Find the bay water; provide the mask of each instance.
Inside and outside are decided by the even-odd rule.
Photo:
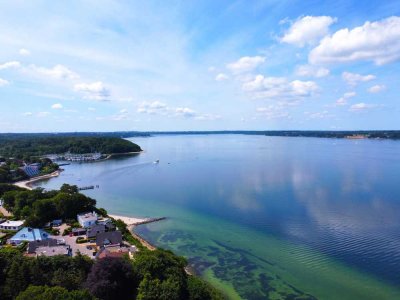
[[[59,177],[36,183],[47,189],[58,188],[64,183],[75,184],[79,186],[96,185],[100,187],[83,192],[98,201],[98,207],[104,207],[109,213],[137,217],[167,217],[165,221],[138,226],[135,230],[152,243],[186,257],[195,272],[220,289],[231,299],[400,299],[400,142],[387,140],[361,140],[265,136],[232,134],[228,135],[161,135],[129,139],[141,146],[144,153],[119,157],[100,162],[67,165]]]

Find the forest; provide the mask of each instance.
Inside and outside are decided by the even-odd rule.
[[[142,151],[140,146],[122,138],[106,136],[90,136],[38,135],[24,135],[14,134],[10,135],[2,134],[0,137],[0,157],[8,158],[12,157],[22,159],[29,159],[34,156],[40,156],[48,154],[62,154],[69,152],[78,154],[99,152],[105,154],[115,154],[133,152],[138,152]]]

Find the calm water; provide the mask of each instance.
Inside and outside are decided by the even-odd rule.
[[[131,139],[144,149],[146,153],[95,163],[69,165],[60,177],[39,184],[45,188],[56,188],[65,182],[79,185],[98,184],[101,188],[85,192],[111,213],[135,216],[167,216],[166,221],[139,227],[137,231],[158,246],[171,249],[187,258],[197,272],[232,298],[255,299],[350,299],[400,299],[400,142],[383,141],[272,137],[237,135],[207,135],[185,136],[179,135]],[[160,164],[152,164],[155,159],[160,159]]]

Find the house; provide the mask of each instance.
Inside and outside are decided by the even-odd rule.
[[[77,219],[79,223],[82,227],[87,228],[96,223],[98,219],[98,217],[97,213],[93,212],[89,212],[87,213],[79,214],[77,215]]]
[[[122,241],[122,233],[119,231],[108,231],[110,232],[99,233],[96,237],[96,245],[100,247],[105,247],[113,245],[121,245]]]
[[[19,231],[12,237],[8,240],[8,243],[13,244],[19,244],[22,242],[28,242],[45,240],[49,238],[49,234],[43,230],[35,228],[26,227],[24,228],[23,228]]]
[[[20,230],[23,226],[24,222],[24,220],[21,220],[17,221],[6,221],[0,224],[0,230],[5,230],[16,231]]]
[[[72,254],[72,250],[70,246],[68,245],[58,245],[54,246],[42,246],[35,249],[36,256],[45,256],[49,257],[58,255],[71,256]]]
[[[118,245],[116,246],[112,246],[106,247],[101,249],[97,255],[97,258],[100,259],[109,257],[114,258],[121,258],[127,255],[132,258],[135,252],[136,254],[137,250],[138,249],[134,246],[130,247],[122,247]]]
[[[106,232],[106,226],[102,224],[95,224],[88,228],[86,232],[86,237],[89,238],[87,239],[96,237],[99,233],[103,233]]]
[[[72,234],[75,236],[85,235],[87,231],[86,229],[82,228],[73,228],[72,230]]]
[[[115,230],[116,226],[113,224],[111,219],[109,218],[106,218],[102,219],[98,219],[98,220],[97,224],[101,224],[105,225],[107,231]]]
[[[61,240],[51,239],[46,239],[48,240],[35,241],[29,242],[27,252],[28,256],[49,256],[62,255],[71,256],[72,252],[71,248],[69,245],[65,245],[65,244],[66,243]]]

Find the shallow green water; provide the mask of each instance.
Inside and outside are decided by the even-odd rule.
[[[237,135],[201,136],[159,136],[134,140],[147,152],[136,156],[89,164],[75,164],[67,167],[60,177],[40,184],[46,188],[55,188],[66,182],[80,185],[99,184],[99,189],[86,191],[111,213],[132,216],[166,216],[168,220],[139,227],[137,231],[156,245],[167,248],[187,257],[195,270],[232,298],[261,299],[400,299],[400,240],[400,191],[398,181],[400,143],[388,141],[357,141],[304,138],[287,138]],[[160,164],[152,163],[159,158]]]

